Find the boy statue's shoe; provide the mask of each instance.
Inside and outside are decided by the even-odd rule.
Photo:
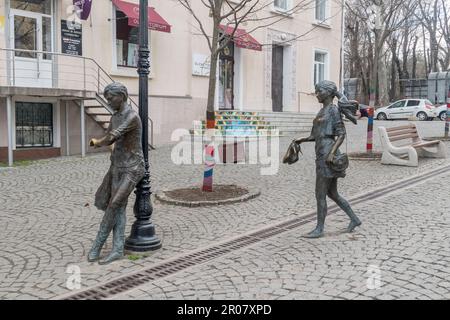
[[[122,259],[124,255],[121,253],[113,251],[104,259],[99,261],[98,263],[101,265],[109,264],[110,263],[114,261]]]
[[[88,254],[88,262],[94,262],[98,260],[100,256],[100,252],[102,247],[100,244],[96,243],[95,242],[93,246],[91,249]]]

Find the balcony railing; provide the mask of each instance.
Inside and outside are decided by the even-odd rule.
[[[0,48],[0,87],[18,87],[47,88],[93,92],[103,99],[103,90],[109,83],[114,82],[113,78],[92,58],[85,57],[52,52],[29,50]],[[148,116],[150,145],[153,146],[153,120]],[[131,98],[129,98],[130,105],[137,111],[139,110],[138,104]]]

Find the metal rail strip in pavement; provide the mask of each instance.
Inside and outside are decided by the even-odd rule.
[[[72,300],[85,299],[94,300],[111,298],[115,295],[126,292],[146,283],[160,279],[174,274],[190,267],[196,266],[224,255],[262,241],[274,236],[290,231],[296,228],[316,220],[316,210],[297,218],[291,218],[285,221],[243,234],[233,238],[225,240],[208,247],[199,249],[153,265],[136,272],[113,279],[105,283],[96,285],[79,291],[74,293],[65,294],[57,297],[54,299]],[[390,192],[399,191],[418,183],[422,182],[450,171],[450,164],[440,168],[431,170],[409,178],[404,179],[366,193],[357,195],[348,200],[351,205],[355,205],[382,197],[388,196]],[[332,214],[340,211],[340,208],[335,204],[328,207],[328,214]]]

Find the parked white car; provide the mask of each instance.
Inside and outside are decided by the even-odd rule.
[[[420,121],[430,120],[438,116],[436,109],[430,101],[426,99],[403,99],[395,102],[386,107],[379,108],[375,110],[374,117],[379,120],[408,119],[417,119]]]
[[[443,121],[445,121],[446,120],[447,106],[446,104],[442,105],[441,105],[435,108],[437,109],[435,110],[438,118]]]

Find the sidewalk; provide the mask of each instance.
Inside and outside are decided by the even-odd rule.
[[[329,216],[326,222],[326,234],[323,238],[311,240],[300,237],[315,227],[313,222],[269,239],[261,241],[247,248],[233,252],[204,264],[198,265],[162,279],[147,283],[125,293],[117,295],[111,299],[249,299],[315,299],[450,299],[450,254],[448,246],[450,215],[446,197],[435,197],[436,189],[447,195],[450,191],[450,184],[442,184],[442,180],[449,181],[450,173],[446,173],[436,180],[432,179],[401,191],[388,195],[380,201],[372,201],[353,207],[363,222],[362,226],[353,234],[343,233],[349,221],[343,212]],[[421,201],[411,201],[411,197],[420,197]]]
[[[259,187],[262,196],[245,203],[215,207],[195,208],[177,207],[154,202],[153,218],[157,234],[163,241],[163,248],[135,261],[127,259],[105,266],[86,262],[86,256],[97,231],[102,214],[93,205],[94,194],[109,166],[108,154],[95,155],[85,158],[71,157],[39,162],[30,166],[0,170],[0,225],[5,226],[0,239],[0,299],[25,299],[50,298],[69,293],[66,282],[71,273],[66,273],[68,264],[80,266],[82,288],[100,284],[116,277],[134,272],[150,265],[240,234],[315,210],[314,185],[315,178],[313,144],[302,145],[304,155],[296,165],[281,165],[276,176],[261,176],[259,165],[226,165],[215,168],[215,183]],[[427,217],[421,210],[429,210],[433,218],[440,208],[445,208],[445,201],[441,203],[436,195],[422,196],[419,191],[443,190],[446,179],[442,178],[416,190],[418,201],[412,201],[409,193],[402,194],[399,200],[358,207],[364,224],[353,236],[367,240],[357,245],[361,252],[366,246],[378,248],[386,243],[386,239],[372,239],[371,234],[387,235],[381,231],[391,216],[379,216],[392,213],[399,219],[394,221],[394,227],[405,215],[419,218],[416,223],[424,223],[418,216]],[[308,243],[298,236],[313,228],[314,224],[308,224],[289,235],[280,236],[272,247],[267,244],[246,249],[235,257],[226,256],[215,261],[210,269],[193,268],[192,275],[179,273],[187,287],[197,282],[198,272],[214,279],[216,274],[227,273],[234,264],[224,265],[229,260],[247,259],[255,254],[251,261],[260,260],[263,274],[255,278],[278,279],[282,275],[270,273],[279,268],[266,256],[293,255],[297,260],[285,261],[282,268],[298,268],[300,259],[313,255],[313,251],[297,251]],[[350,197],[450,163],[448,159],[427,159],[419,161],[419,168],[383,166],[378,162],[352,161],[346,178],[339,181],[339,189],[344,197]],[[160,190],[201,184],[203,169],[201,165],[174,166],[170,158],[171,147],[165,146],[151,152],[152,191],[156,192]],[[319,239],[322,246],[314,254],[325,253],[315,258],[324,266],[331,258],[324,259],[329,249],[334,256],[352,249],[334,245],[337,239],[346,238],[345,234]],[[349,137],[347,151],[363,151],[365,147],[365,134],[366,122],[362,121],[358,126],[346,125]],[[185,297],[181,286],[175,289],[157,291],[150,287],[151,296],[138,291],[129,294],[150,298],[173,298],[178,295]],[[419,123],[419,130],[426,130],[428,137],[443,132],[443,122]],[[346,217],[341,213],[330,217],[327,223],[331,232],[345,225]],[[134,219],[132,208],[134,198],[129,199],[127,234]],[[280,147],[281,158],[292,138],[283,138]],[[449,226],[433,225],[445,237]],[[208,290],[186,296],[194,298],[212,294]],[[242,290],[241,298],[254,294],[252,290]],[[237,261],[237,269],[246,262]],[[371,216],[377,216],[377,221],[370,222]],[[420,228],[412,246],[421,234]],[[257,273],[258,267],[247,267]],[[109,241],[105,252],[111,248]],[[390,126],[395,122],[384,122]]]

